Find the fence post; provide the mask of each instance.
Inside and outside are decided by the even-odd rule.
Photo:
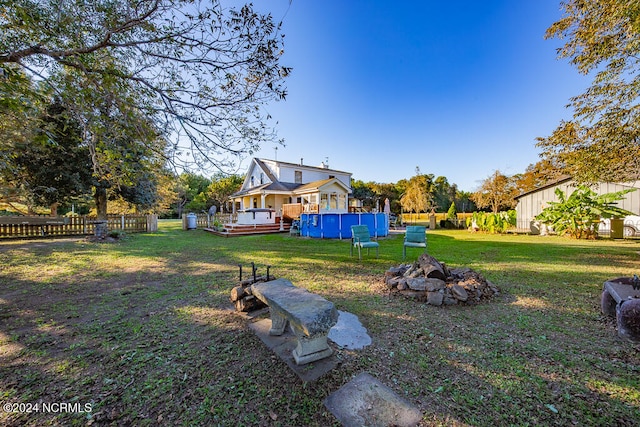
[[[121,215],[121,230],[124,231],[125,231],[125,216],[123,215]]]
[[[82,224],[83,234],[87,234],[86,220],[86,216],[83,216],[82,219]]]
[[[148,214],[147,217],[146,231],[149,232],[154,232],[158,231],[158,216],[154,214]]]

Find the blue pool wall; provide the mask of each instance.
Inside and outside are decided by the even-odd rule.
[[[389,235],[389,219],[387,214],[383,213],[330,213],[318,214],[302,213],[300,220],[300,226],[301,236],[314,238],[351,239],[351,225],[367,225],[370,233],[370,237],[383,237]]]

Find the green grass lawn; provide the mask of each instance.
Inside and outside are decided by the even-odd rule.
[[[613,321],[600,314],[599,299],[604,280],[640,273],[640,241],[577,241],[556,237],[472,234],[466,231],[429,231],[429,253],[452,267],[468,265],[500,287],[501,295],[475,306],[434,307],[389,294],[382,280],[385,270],[402,262],[402,234],[380,239],[380,258],[349,256],[349,241],[309,239],[278,235],[221,238],[199,230],[183,232],[178,221],[161,222],[159,232],[135,235],[113,244],[73,240],[0,241],[0,403],[69,403],[76,413],[64,412],[0,413],[0,425],[238,425],[326,426],[338,423],[322,404],[325,397],[365,370],[422,410],[424,425],[640,425],[640,345],[618,339]],[[271,264],[271,273],[333,300],[338,309],[357,314],[373,338],[373,344],[360,351],[336,350],[341,365],[314,383],[303,383],[249,331],[246,319],[230,311],[229,292],[238,280],[238,263],[247,269],[254,260],[260,275]],[[416,248],[408,259],[416,259],[420,252]],[[78,412],[89,403],[91,412]]]

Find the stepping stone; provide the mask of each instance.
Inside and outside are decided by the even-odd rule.
[[[391,426],[406,427],[415,426],[422,420],[422,414],[415,406],[403,399],[386,386],[366,372],[360,374],[338,390],[327,397],[324,402],[325,407],[346,427],[378,426],[382,427]]]
[[[361,323],[356,315],[351,313],[339,310],[338,313],[339,314],[337,322],[329,331],[328,338],[341,348],[345,348],[351,350],[358,350],[364,348],[372,343],[371,337],[368,334],[366,329]]]

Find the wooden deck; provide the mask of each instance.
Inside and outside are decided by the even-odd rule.
[[[254,235],[278,233],[288,233],[292,224],[286,222],[282,224],[283,230],[280,229],[280,222],[274,224],[248,225],[232,224],[224,224],[225,231],[214,230],[209,228],[204,228],[204,230],[216,235],[226,237],[233,237],[247,235]]]

